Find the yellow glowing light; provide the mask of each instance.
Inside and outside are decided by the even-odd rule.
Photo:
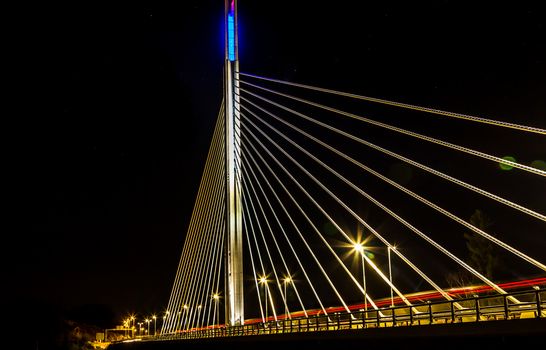
[[[362,243],[356,243],[353,245],[353,249],[357,252],[362,253],[364,251],[364,247]]]

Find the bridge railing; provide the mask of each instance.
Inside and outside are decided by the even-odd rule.
[[[213,327],[181,331],[156,337],[155,340],[170,339],[184,339],[245,336],[290,333],[360,329],[386,327],[393,327],[423,325],[432,324],[474,322],[528,318],[541,318],[546,317],[546,288],[529,291],[523,291],[500,295],[477,296],[447,301],[426,302],[418,305],[407,305],[374,309],[354,311],[350,313],[345,312],[317,315],[306,317],[300,317],[263,323],[256,323],[230,327]],[[513,298],[517,298],[519,303],[512,302]]]

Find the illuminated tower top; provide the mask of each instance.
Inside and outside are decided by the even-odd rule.
[[[235,2],[236,1],[232,0],[229,2],[229,6],[227,10],[227,52],[228,60],[233,61],[237,60],[236,49],[236,37],[235,32],[236,32],[235,9]]]

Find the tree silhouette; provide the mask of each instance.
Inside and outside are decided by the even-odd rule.
[[[474,232],[465,232],[464,237],[468,251],[466,262],[477,271],[492,281],[499,269],[500,265],[497,253],[497,247],[489,240]],[[457,271],[446,274],[446,281],[451,288],[463,287],[483,282],[471,273],[465,270]],[[492,221],[485,213],[477,208],[468,220],[474,226],[484,231],[493,225]]]
[[[489,279],[493,279],[499,265],[496,246],[489,240],[474,232],[463,233],[468,251],[468,264]],[[469,222],[474,226],[484,231],[494,224],[489,217],[479,209],[476,209],[470,218]]]

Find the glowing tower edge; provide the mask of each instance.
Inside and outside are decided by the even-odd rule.
[[[225,304],[225,316],[226,324],[230,326],[243,325],[244,321],[243,265],[242,213],[241,186],[241,171],[238,167],[240,163],[240,134],[239,109],[239,77],[237,22],[237,0],[225,0],[225,42],[226,46],[225,59],[225,105],[226,111],[225,115],[226,149],[226,215],[227,223],[225,261],[225,291],[226,295]]]

